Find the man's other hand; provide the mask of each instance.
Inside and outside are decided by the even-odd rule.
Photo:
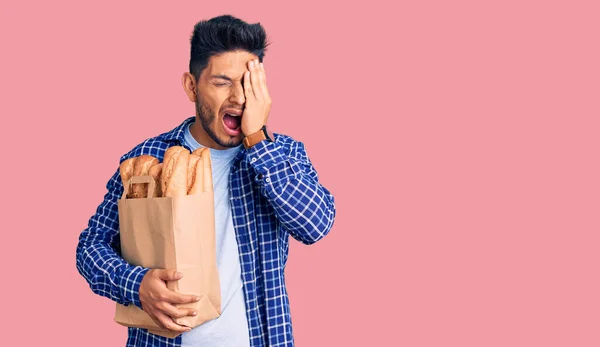
[[[179,308],[174,305],[179,304],[191,303],[199,301],[199,297],[192,295],[186,295],[174,292],[167,288],[166,281],[175,281],[182,278],[182,274],[174,270],[152,269],[146,273],[141,283],[139,291],[139,295],[143,310],[148,314],[159,327],[178,332],[184,332],[192,330],[188,327],[176,324],[173,319],[189,316],[194,316],[198,313],[190,308]]]

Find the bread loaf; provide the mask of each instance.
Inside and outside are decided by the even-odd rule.
[[[166,150],[164,157],[161,178],[161,187],[163,196],[167,197],[182,196],[187,194],[187,178],[190,154],[188,150],[180,146],[173,146]]]
[[[153,197],[161,197],[162,195],[161,178],[163,162],[158,164],[156,164],[151,167],[148,174],[153,177],[154,180],[156,184],[155,183],[155,188],[154,192]]]
[[[156,184],[153,197],[170,197],[212,191],[212,172],[210,156],[210,150],[206,148],[200,148],[191,153],[185,148],[181,146],[172,146],[165,151],[163,163],[160,163],[158,159],[149,155],[143,155],[123,161],[120,166],[120,173],[124,187],[131,178],[137,176],[152,176]],[[131,184],[126,198],[146,198],[148,193],[148,184]]]
[[[124,188],[125,189],[129,188],[128,195],[127,193],[126,198],[131,198],[132,194],[132,192],[131,187],[127,187],[129,179],[133,176],[134,166],[136,158],[131,158],[124,161],[120,164],[120,174]]]
[[[193,194],[201,192],[207,192],[212,191],[212,172],[210,154],[210,149],[203,147],[204,148],[199,148],[192,152],[192,155],[196,155],[200,157],[198,161],[195,166],[193,183],[187,194]]]
[[[194,184],[195,184],[196,173],[196,169],[197,161],[201,159],[200,156],[196,155],[195,156],[192,152],[192,155],[190,155],[190,159],[188,165],[187,186],[187,194],[190,194],[191,189]]]
[[[188,190],[188,195],[199,193],[204,191],[204,159],[197,155],[193,155],[190,157],[196,157],[195,163],[192,171],[194,176],[192,184],[189,191]]]
[[[207,150],[202,151],[201,156],[203,164],[203,169],[204,175],[203,180],[202,180],[204,184],[203,191],[206,192],[212,192],[213,190],[212,171],[212,167],[210,153],[210,149],[205,149]]]
[[[198,156],[201,157],[203,151],[207,150],[207,148],[205,147],[201,147],[199,148],[198,148],[191,153]]]
[[[158,159],[150,155],[141,155],[136,158],[134,165],[133,176],[145,176],[149,175],[149,171],[152,166],[159,163]],[[132,185],[132,198],[146,198],[148,191],[148,184],[144,183],[138,183]]]

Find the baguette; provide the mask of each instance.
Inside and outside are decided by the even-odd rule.
[[[201,156],[203,163],[203,170],[204,174],[201,182],[203,182],[203,192],[213,192],[212,169],[211,158],[210,153],[210,149],[206,148],[207,149],[201,152]]]
[[[149,169],[149,170],[148,174],[153,177],[153,178],[155,182],[155,188],[154,192],[153,197],[162,197],[161,180],[162,169],[163,163],[159,163],[154,165]]]
[[[145,176],[149,175],[149,171],[151,167],[159,163],[158,159],[150,155],[140,155],[135,161],[133,172],[133,176]],[[148,194],[148,185],[144,183],[133,184],[132,191],[133,191],[132,196],[134,198],[146,198]]]
[[[122,181],[124,189],[127,189],[127,187],[129,179],[133,176],[134,166],[136,158],[131,158],[124,161],[120,164],[120,174]],[[125,198],[131,198],[132,194],[132,190],[130,188],[127,194]]]
[[[201,159],[200,156],[192,154],[190,157],[188,166],[187,185],[187,194],[189,195],[191,190],[194,185],[196,180],[197,164],[200,159]]]
[[[202,152],[208,148],[205,147],[202,147],[198,148],[191,153],[195,155],[196,155],[200,157],[201,157]]]
[[[173,146],[166,150],[163,163],[161,179],[161,187],[163,196],[168,197],[183,196],[187,194],[187,178],[190,155],[190,153],[186,148],[179,146]]]
[[[204,191],[204,158],[196,155],[192,155],[191,157],[196,157],[196,158],[193,170],[194,177],[193,182],[188,193],[188,195],[199,193]],[[190,179],[187,180],[190,181]]]

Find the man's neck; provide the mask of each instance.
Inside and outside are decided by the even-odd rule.
[[[198,143],[204,147],[220,150],[228,149],[227,148],[219,145],[210,137],[202,127],[197,117],[190,127],[190,132],[192,136]]]

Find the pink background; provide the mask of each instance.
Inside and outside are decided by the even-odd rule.
[[[265,61],[273,103],[270,127],[304,142],[324,185],[335,194],[338,214],[332,233],[313,247],[292,244],[287,276],[297,346],[600,346],[599,203],[600,30],[597,1],[416,1],[386,5],[386,1],[348,2],[225,2],[160,2],[4,1],[0,6],[0,70],[3,164],[2,273],[3,345],[124,346],[127,330],[113,322],[114,303],[93,294],[75,268],[76,240],[103,197],[106,182],[117,167],[119,157],[142,140],[170,129],[195,112],[180,86],[180,75],[187,69],[190,32],[196,21],[227,13],[265,25],[272,42]]]

